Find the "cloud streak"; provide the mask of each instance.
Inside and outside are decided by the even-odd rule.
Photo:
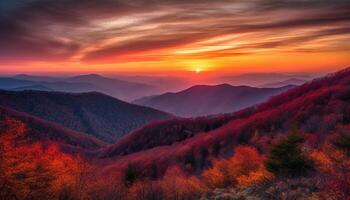
[[[203,59],[232,57],[244,55],[252,55],[261,53],[290,52],[304,50],[304,52],[349,51],[350,28],[350,2],[346,0],[249,0],[245,1],[231,0],[220,0],[216,1],[202,0],[187,1],[183,0],[167,0],[163,1],[147,0],[128,1],[124,0],[84,0],[80,1],[70,0],[53,1],[49,0],[4,0],[1,5],[0,24],[0,59],[3,63],[9,60],[38,61],[61,61],[87,63],[118,63],[143,61],[148,59],[162,61],[172,58]]]

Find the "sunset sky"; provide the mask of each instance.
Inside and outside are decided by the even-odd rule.
[[[344,0],[197,0],[0,0],[0,73],[48,73],[57,72],[88,73],[92,72],[113,73],[156,73],[165,74],[204,71],[220,73],[259,72],[275,71],[282,72],[306,72],[333,71],[350,66],[350,0]]]

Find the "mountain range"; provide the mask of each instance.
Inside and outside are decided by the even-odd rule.
[[[36,90],[51,91],[74,92],[88,92],[95,91],[99,92],[104,93],[122,100],[128,101],[148,95],[154,94],[158,91],[156,87],[148,84],[132,82],[121,80],[114,78],[109,78],[94,74],[82,75],[70,77],[60,77],[38,76],[32,76],[23,74],[12,77],[6,77],[0,78],[0,89],[13,90]]]
[[[246,74],[230,75],[229,75],[218,77],[212,80],[212,82],[216,83],[217,82],[221,83],[223,82],[228,83],[232,85],[245,85],[255,87],[267,87],[264,85],[267,85],[286,81],[287,83],[286,85],[281,85],[277,87],[280,87],[288,85],[299,85],[299,81],[297,82],[298,84],[293,84],[293,82],[288,83],[288,79],[289,80],[294,80],[296,79],[308,81],[318,76],[319,75],[303,74],[294,74],[274,73],[244,73]]]
[[[117,166],[122,161],[128,161],[149,159],[166,160],[168,155],[179,156],[190,150],[195,153],[203,147],[209,149],[212,153],[213,149],[218,148],[220,153],[230,152],[235,145],[241,143],[250,143],[257,129],[260,137],[266,134],[272,137],[276,133],[283,133],[296,122],[302,131],[319,133],[334,129],[336,125],[340,123],[345,124],[350,122],[350,108],[348,104],[350,79],[350,70],[348,69],[308,82],[300,86],[295,87],[274,96],[267,101],[235,112],[204,117],[188,118],[175,118],[169,114],[144,107],[130,104],[96,92],[79,94],[56,92],[30,91],[0,91],[0,104],[4,114],[16,112],[17,116],[29,116],[34,119],[40,119],[44,123],[52,123],[59,127],[63,126],[87,133],[88,137],[95,136],[109,142],[117,140],[114,144],[98,149],[100,159],[113,158],[113,165]],[[125,117],[130,120],[143,113],[153,112],[161,121],[156,122],[152,119],[139,125],[140,128],[129,128],[130,133],[125,135],[127,131],[117,136],[95,134],[86,130],[96,130],[96,127],[90,128],[82,126],[86,121],[102,124],[106,121],[117,118],[121,115],[133,113],[133,109],[142,111],[132,116]],[[67,116],[69,122],[75,122],[76,125],[68,124],[61,116]],[[224,88],[233,86],[224,84],[219,86]],[[125,106],[130,109],[119,109]],[[326,123],[325,119],[333,121]],[[321,128],[319,123],[324,124]],[[120,124],[125,125],[126,121]],[[94,119],[90,121],[86,119]]]
[[[73,92],[89,92],[94,91],[101,92],[119,99],[130,102],[147,96],[158,95],[167,92],[176,92],[195,84],[190,78],[170,76],[120,76],[113,76],[107,77],[96,74],[90,74],[71,76],[41,76],[35,75],[19,74],[19,75],[4,77],[0,77],[0,89],[20,91],[18,90],[33,90],[50,91]],[[245,85],[255,87],[273,87],[273,88],[291,85],[300,85],[303,79],[304,81],[310,80],[310,76],[304,75],[295,75],[260,73],[262,74],[245,74],[232,76],[220,77],[212,81],[208,80],[209,82],[218,83],[229,83],[236,86],[241,85]]]
[[[156,96],[145,97],[134,101],[133,103],[150,107],[168,112],[178,116],[189,117],[209,115],[219,114],[233,112],[262,102],[266,100],[271,96],[276,95],[293,87],[292,85],[285,86],[278,88],[258,88],[246,86],[234,86],[227,84],[222,84],[220,85],[198,85],[176,93],[167,93]]]
[[[40,178],[40,183],[51,183],[45,176],[52,175],[58,179],[68,176],[72,187],[79,186],[77,197],[82,194],[109,198],[119,194],[120,199],[127,199],[132,195],[138,197],[132,199],[153,199],[157,195],[168,195],[180,191],[181,199],[198,199],[209,192],[217,196],[230,195],[232,200],[237,196],[255,196],[250,199],[282,199],[286,192],[289,197],[301,194],[305,199],[326,194],[331,197],[347,197],[346,192],[337,189],[347,187],[349,158],[348,153],[350,137],[350,68],[292,88],[270,98],[266,101],[231,113],[189,118],[181,118],[149,108],[133,105],[96,92],[79,94],[42,91],[0,91],[0,144],[7,157],[0,157],[6,173],[11,175],[8,180],[20,180],[31,181],[32,174]],[[107,133],[116,124],[130,129],[127,134],[113,135],[114,131],[107,135],[89,131],[101,130]],[[25,164],[16,166],[14,173],[10,169],[13,162]],[[150,121],[144,121],[136,127],[129,128],[141,119],[146,119]],[[269,168],[268,162],[274,164],[277,168]],[[301,170],[302,174],[293,174],[295,170]],[[17,183],[11,184],[11,188],[17,188]],[[62,195],[72,194],[64,190]],[[19,157],[18,152],[26,155]],[[50,174],[43,173],[51,169]],[[72,174],[73,169],[78,172]],[[333,193],[328,192],[329,187]]]
[[[313,138],[313,142],[322,143],[328,135],[338,128],[345,127],[350,123],[350,88],[350,68],[336,73],[320,78],[289,90],[273,97],[267,101],[256,106],[244,109],[234,113],[203,118],[183,119],[175,119],[150,124],[125,136],[115,143],[101,150],[99,157],[113,160],[105,170],[119,169],[127,166],[127,163],[134,163],[142,169],[148,169],[155,164],[161,172],[170,165],[179,164],[191,164],[194,169],[199,170],[209,160],[216,157],[226,157],[231,154],[237,145],[247,145],[255,147],[265,154],[270,151],[269,146],[273,140],[286,134],[292,127],[297,126],[301,133]]]

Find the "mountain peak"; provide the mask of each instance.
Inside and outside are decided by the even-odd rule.
[[[84,74],[82,75],[78,75],[71,78],[107,78],[103,76],[98,74]]]

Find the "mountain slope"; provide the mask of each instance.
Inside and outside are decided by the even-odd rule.
[[[202,85],[195,86],[177,93],[168,93],[161,95],[152,97],[148,97],[134,101],[134,103],[165,111],[180,116],[189,117],[224,113],[233,112],[256,104],[267,100],[269,97],[280,93],[293,87],[292,86],[288,86],[280,88],[257,88],[245,86],[233,86],[226,84],[212,86]]]
[[[50,88],[55,91],[70,92],[88,92],[95,91],[104,93],[122,100],[130,101],[144,96],[155,94],[159,93],[159,87],[148,84],[129,81],[119,79],[115,78],[110,78],[95,74],[80,75],[67,78],[64,77],[37,76],[22,74],[20,74],[12,77],[0,78],[0,89],[4,89],[11,90],[22,87],[28,87],[32,85],[41,85]],[[134,79],[131,77],[129,78],[132,80]]]
[[[218,156],[227,157],[231,155],[236,146],[240,144],[249,145],[253,145],[263,153],[268,153],[270,144],[277,138],[286,133],[294,126],[297,126],[299,131],[307,137],[314,138],[316,144],[320,143],[326,136],[325,134],[332,133],[337,127],[348,126],[350,122],[350,68],[320,79],[315,80],[276,96],[272,98],[268,101],[257,106],[232,114],[226,122],[216,128],[202,131],[195,131],[181,138],[176,134],[183,134],[175,129],[182,124],[181,120],[173,120],[171,128],[168,126],[161,128],[162,124],[167,123],[154,124],[153,131],[149,131],[150,125],[126,136],[115,144],[108,147],[100,152],[100,157],[112,160],[109,167],[106,167],[106,170],[125,167],[127,163],[134,163],[140,165],[144,168],[155,165],[161,170],[166,169],[168,165],[182,164],[186,165],[189,164],[195,169],[200,169],[206,161]],[[172,137],[164,143],[161,138]],[[215,121],[221,115],[210,119]],[[169,129],[173,129],[172,134],[169,134]],[[152,146],[148,146],[150,141],[153,141]]]
[[[106,145],[105,143],[93,137],[80,132],[74,131],[61,126],[58,124],[41,119],[27,114],[16,111],[6,107],[0,106],[0,123],[2,127],[1,131],[5,130],[7,125],[6,120],[12,119],[21,121],[27,126],[28,130],[26,136],[26,140],[29,142],[35,142],[48,143],[52,144],[53,143],[57,144],[62,147],[67,148],[71,150],[84,150],[89,151],[96,150]]]
[[[147,123],[155,120],[168,119],[172,115],[149,108],[130,104],[108,96],[96,92],[79,94],[55,92],[29,91],[22,91],[18,92],[8,91],[0,91],[0,105],[6,106],[21,112],[27,113],[53,122],[56,122],[68,128],[87,133],[108,142],[112,142],[134,129],[138,128]]]

